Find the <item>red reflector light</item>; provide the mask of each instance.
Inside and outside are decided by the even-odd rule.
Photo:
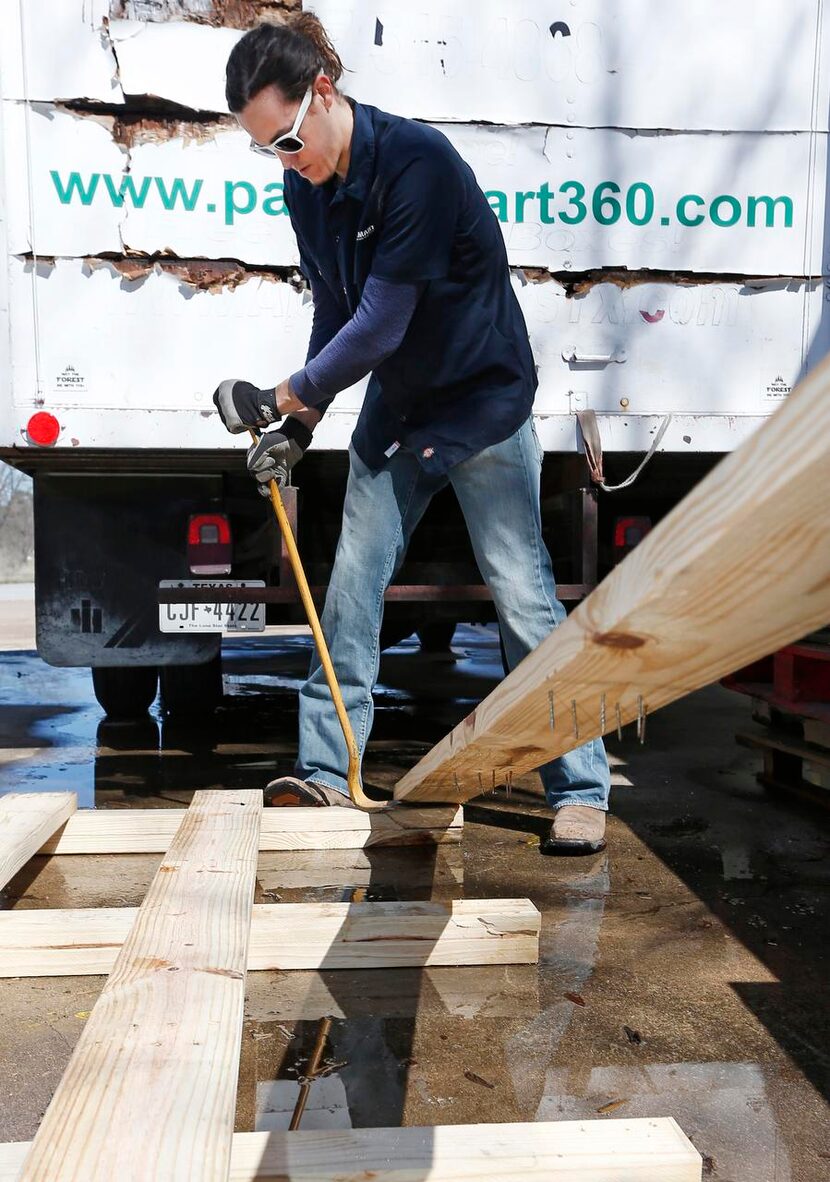
[[[30,442],[38,446],[54,446],[60,434],[60,425],[56,417],[47,412],[37,412],[29,420],[26,429],[26,434]]]
[[[232,567],[232,553],[230,524],[225,514],[198,514],[191,517],[188,524],[187,545],[188,562],[191,573],[197,575],[213,575],[230,574]]]
[[[188,533],[188,545],[211,544],[230,544],[231,536],[229,523],[226,516],[219,514],[199,514],[190,518]]]
[[[640,543],[651,530],[652,526],[651,518],[645,516],[623,516],[616,519],[614,531],[614,562],[618,563],[633,549]]]
[[[650,518],[642,516],[626,516],[616,518],[614,536],[614,548],[632,547],[642,540],[651,529],[652,524]]]

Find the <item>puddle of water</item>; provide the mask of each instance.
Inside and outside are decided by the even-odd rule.
[[[532,1107],[534,1095],[538,1095],[538,1081],[553,1057],[573,1017],[575,1003],[564,996],[567,992],[578,998],[589,981],[596,963],[600,930],[610,883],[609,859],[606,852],[583,870],[575,870],[561,880],[565,895],[564,908],[543,916],[540,944],[540,977],[548,982],[551,997],[543,999],[542,1006],[505,1044],[505,1061],[519,1105],[523,1110]]]
[[[617,1118],[672,1116],[707,1160],[706,1177],[732,1182],[791,1182],[789,1156],[766,1093],[763,1069],[752,1063],[713,1063],[644,1064],[636,1067],[552,1068],[547,1072],[544,1094],[535,1116],[537,1121],[593,1119],[607,1106],[623,1101],[612,1113]]]
[[[345,1085],[338,1075],[332,1075],[313,1081],[310,1086],[305,1109],[302,1116],[301,1127],[304,1131],[327,1129],[348,1129],[352,1127]],[[288,1130],[300,1091],[300,1084],[289,1080],[258,1081],[256,1088],[256,1116],[255,1131]]]
[[[21,789],[33,791],[77,790],[81,807],[133,801],[140,808],[181,802],[170,795],[203,787],[261,787],[269,778],[292,771],[297,741],[297,692],[307,672],[312,643],[308,636],[279,636],[228,642],[224,645],[225,700],[209,727],[176,725],[160,718],[157,704],[143,723],[125,727],[103,721],[87,669],[52,669],[32,653],[4,653],[0,668],[0,794]],[[376,726],[367,757],[368,777],[377,771],[380,783],[389,771],[374,743],[404,744],[417,739],[421,750],[411,752],[413,759],[463,716],[500,676],[497,636],[483,628],[459,628],[458,661],[440,663],[441,678],[435,677],[436,659],[422,655],[416,642],[410,640],[384,654],[377,694]]]
[[[422,996],[431,998],[431,1004],[441,1012],[466,1020],[492,1018],[528,1019],[539,1011],[539,991],[538,970],[532,966],[483,966],[452,968],[362,970],[358,972],[338,972],[336,982],[312,973],[296,972],[249,974],[246,986],[246,1015],[254,1021],[265,1022],[313,1021],[325,1016],[352,1018],[371,1016],[390,1018],[410,1016]]]
[[[749,848],[743,845],[730,845],[728,846],[721,846],[720,851],[723,867],[723,876],[725,881],[746,880],[752,880],[754,876],[751,866],[751,856]]]

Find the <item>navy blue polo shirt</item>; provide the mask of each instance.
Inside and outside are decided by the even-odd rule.
[[[354,128],[349,168],[344,182],[314,186],[292,169],[285,173],[285,198],[301,252],[301,267],[311,285],[315,302],[315,326],[310,355],[315,355],[354,313],[369,275],[387,281],[425,284],[402,343],[373,373],[352,440],[358,455],[371,470],[379,470],[398,444],[413,450],[426,470],[442,474],[462,460],[512,435],[530,415],[537,379],[525,322],[511,284],[503,238],[495,215],[469,167],[442,133],[428,126],[353,102]]]

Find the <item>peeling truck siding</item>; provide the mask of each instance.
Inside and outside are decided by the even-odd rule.
[[[666,413],[676,415],[661,450],[727,450],[754,428],[828,347],[826,189],[830,61],[821,0],[795,0],[784,13],[776,0],[701,1],[687,11],[642,0],[574,0],[555,22],[544,0],[470,4],[465,0],[427,0],[415,7],[392,0],[314,0],[348,67],[343,86],[360,99],[436,123],[470,163],[500,223],[511,264],[528,270],[517,282],[539,368],[538,429],[547,450],[577,449],[576,410],[596,409],[607,450],[644,450]],[[213,417],[209,393],[235,356],[250,359],[250,379],[269,384],[302,363],[310,320],[277,162],[256,157],[224,105],[224,64],[242,28],[298,4],[212,0],[27,0],[28,55],[23,70],[19,4],[0,6],[0,82],[4,173],[16,180],[0,197],[0,218],[12,259],[0,285],[9,284],[12,385],[0,403],[0,448],[22,445],[20,427],[31,407],[52,404],[65,422],[58,445],[154,447],[160,414],[177,412],[189,448],[233,447]],[[340,396],[315,435],[315,447],[346,447],[363,392],[358,386]],[[94,413],[104,405],[121,410],[117,437]],[[107,350],[96,343],[102,322],[107,325]]]
[[[286,283],[216,263],[88,259],[42,263],[14,260],[11,268],[13,397],[0,414],[0,437],[6,445],[21,443],[20,428],[38,404],[30,288],[35,282],[41,319],[40,388],[47,405],[59,416],[65,435],[99,447],[123,441],[128,424],[130,447],[158,447],[160,414],[177,414],[177,434],[192,448],[220,449],[233,446],[213,411],[210,394],[234,358],[244,356],[247,378],[264,386],[303,364],[313,311],[308,295]],[[783,281],[756,288],[738,284],[676,285],[652,282],[625,289],[603,282],[570,299],[560,282],[516,285],[533,344],[540,379],[536,408],[539,437],[549,450],[571,450],[577,445],[573,411],[589,405],[605,418],[609,442],[624,451],[646,447],[663,414],[678,415],[666,439],[667,450],[688,451],[689,421],[694,421],[694,450],[718,450],[748,433],[786,395],[803,367],[801,342],[805,311],[813,325],[822,325],[825,284]],[[363,382],[338,396],[315,436],[314,447],[343,447],[351,432],[363,397]],[[813,351],[828,350],[826,327],[813,340]],[[600,365],[579,359],[617,356],[616,362]],[[66,317],[66,308],[84,308],[83,317]],[[120,411],[117,415],[95,415],[102,408]],[[101,325],[106,325],[106,349],[101,346]]]
[[[351,74],[345,81],[363,101],[421,119],[504,124],[533,123],[581,127],[718,131],[827,131],[830,102],[830,64],[822,0],[729,0],[698,0],[686,5],[645,0],[572,0],[566,5],[552,5],[546,0],[488,0],[474,4],[456,0],[423,0],[415,5],[393,0],[314,0],[306,5],[321,17]]]
[[[161,21],[188,20],[209,25],[245,29],[250,27],[262,19],[277,18],[286,13],[302,9],[300,0],[110,0],[110,17],[150,22]]]
[[[442,125],[442,129],[472,167],[501,224],[511,264],[578,272],[604,267],[761,275],[818,275],[824,271],[824,202],[827,136],[738,133],[709,135],[703,153],[699,136],[550,127],[494,128],[476,125]],[[280,164],[249,152],[247,135],[233,123],[117,122],[113,116],[82,115],[46,105],[33,105],[29,115],[14,104],[7,113],[6,162],[12,174],[31,169],[35,236],[41,253],[58,256],[99,253],[116,249],[236,258],[253,265],[297,263],[298,257],[283,198]],[[14,254],[32,250],[28,195],[20,189],[9,194],[9,238]]]

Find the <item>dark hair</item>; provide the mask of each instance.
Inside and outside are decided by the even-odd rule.
[[[282,23],[263,23],[246,33],[236,44],[229,57],[226,69],[226,98],[230,112],[239,113],[266,86],[275,85],[289,101],[299,99],[322,70],[335,85],[342,75],[343,67],[340,59],[319,19],[314,14],[300,12],[289,17]]]

